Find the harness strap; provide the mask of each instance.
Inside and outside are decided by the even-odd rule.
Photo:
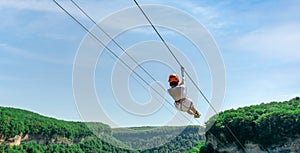
[[[175,103],[179,103],[185,100],[187,98],[181,98],[183,99],[175,100]]]

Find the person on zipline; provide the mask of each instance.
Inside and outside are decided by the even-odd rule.
[[[182,80],[180,84],[179,83],[179,78],[177,74],[171,74],[170,73],[168,82],[169,82],[171,88],[168,89],[168,92],[170,95],[175,101],[175,107],[180,111],[186,112],[189,114],[194,115],[194,118],[199,118],[200,116],[199,112],[196,109],[193,104],[192,100],[187,97],[186,87],[185,86],[184,67],[181,67]]]

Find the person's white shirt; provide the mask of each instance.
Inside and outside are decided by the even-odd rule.
[[[171,97],[176,101],[181,100],[179,99],[187,98],[187,94],[185,84],[185,79],[183,76],[182,81],[178,86],[177,86],[173,88],[169,88],[168,91]]]

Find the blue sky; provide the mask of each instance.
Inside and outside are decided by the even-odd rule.
[[[288,100],[299,95],[300,33],[300,2],[295,0],[239,1],[180,1],[168,0],[164,1],[152,0],[141,0],[140,5],[155,4],[170,6],[185,12],[200,22],[212,35],[222,55],[226,73],[226,91],[222,109],[227,109],[273,101]],[[73,64],[79,47],[86,35],[85,31],[51,1],[43,1],[31,0],[21,1],[0,1],[0,36],[0,106],[10,106],[34,111],[44,115],[67,120],[82,120],[78,111],[73,94],[72,81]],[[162,108],[153,114],[145,117],[128,114],[116,103],[109,85],[111,71],[115,60],[105,53],[100,56],[95,73],[95,81],[96,91],[100,99],[106,102],[104,106],[106,113],[121,126],[163,125],[170,119],[176,111],[173,107]],[[166,39],[174,48],[181,50],[190,58],[198,76],[198,82],[206,95],[211,99],[211,80],[208,68],[203,58],[192,59],[199,56],[190,51],[184,51],[185,47],[194,50],[187,40],[172,31],[160,28]],[[106,1],[76,1],[92,18],[99,22],[115,12],[126,8],[135,6],[133,1]],[[115,39],[126,48],[130,47],[134,44],[149,40],[159,41],[151,27],[141,27],[123,33]],[[165,76],[170,72],[175,72],[171,68],[156,62],[149,62],[143,64],[165,88],[169,88]],[[145,104],[150,96],[148,91],[142,88],[132,77],[129,82],[130,86],[130,91],[135,100]],[[68,1],[58,1],[89,28],[93,27],[93,23],[86,18]],[[196,101],[198,109],[205,112],[208,107],[202,98],[191,97]],[[188,80],[189,93],[194,89]],[[173,17],[170,22],[177,19]],[[126,119],[120,119],[120,115]],[[166,99],[171,99],[166,95]]]

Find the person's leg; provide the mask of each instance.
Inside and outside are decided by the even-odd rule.
[[[190,111],[194,112],[193,113],[193,115],[196,114],[197,111],[193,105],[192,105],[190,109]]]
[[[197,115],[201,115],[199,113],[193,105],[191,109],[192,109],[192,111]]]
[[[188,99],[186,99],[180,103],[181,111],[186,112],[191,115],[194,115],[195,118],[199,118],[200,116],[199,112],[196,110],[191,100],[187,98]]]
[[[190,109],[191,112],[192,110],[193,114],[191,115],[194,115],[194,118],[199,118],[200,116],[199,112],[198,112],[194,106],[193,104]]]
[[[188,114],[193,115],[195,114],[190,108],[187,112]]]
[[[185,99],[185,100],[181,102],[183,110],[182,108],[182,111],[186,112],[191,115],[194,115],[196,113],[194,112],[193,111],[191,108],[193,104],[192,103],[190,99]]]

